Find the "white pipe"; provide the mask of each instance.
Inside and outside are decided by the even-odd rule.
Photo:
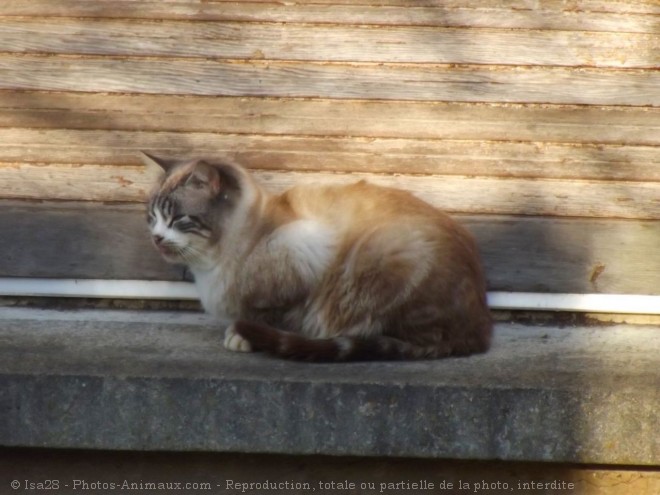
[[[489,306],[493,309],[563,311],[623,314],[660,314],[660,296],[644,295],[612,294],[528,293],[500,292],[490,292],[488,296]]]
[[[0,278],[0,296],[45,297],[75,297],[98,298],[139,299],[191,300],[198,300],[198,294],[193,283],[183,282],[128,280],[74,279]],[[528,310],[617,313],[624,314],[660,314],[660,296],[641,295],[593,294],[567,294],[500,292],[488,292],[489,306],[493,309]]]
[[[0,295],[11,296],[38,297],[70,297],[93,298],[142,299],[157,299],[194,300],[198,299],[197,291],[193,283],[183,282],[130,280],[76,279],[49,279],[27,278],[0,278]]]

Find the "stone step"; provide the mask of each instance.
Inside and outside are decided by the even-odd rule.
[[[222,349],[222,326],[199,313],[110,310],[54,310],[0,307],[0,445],[57,448],[273,453],[564,462],[591,464],[660,465],[660,328],[623,325],[565,328],[498,323],[493,348],[488,354],[473,357],[421,362],[314,364],[282,361],[259,354],[233,354]]]

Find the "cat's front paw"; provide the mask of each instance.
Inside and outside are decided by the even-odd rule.
[[[226,328],[225,332],[224,343],[224,347],[228,350],[236,352],[252,352],[252,346],[249,341],[244,338],[236,332],[234,324],[232,324]]]

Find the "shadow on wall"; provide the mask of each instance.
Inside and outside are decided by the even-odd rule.
[[[656,138],[640,138],[626,129],[612,143],[635,146],[652,146],[644,156],[654,161],[641,163],[628,159],[617,147],[589,146],[575,147],[576,157],[564,164],[554,164],[556,177],[573,178],[593,204],[585,203],[585,217],[598,216],[602,200],[620,202],[620,216],[629,219],[561,218],[550,216],[464,218],[477,237],[487,265],[491,289],[542,292],[612,293],[657,294],[660,286],[660,256],[652,256],[660,242],[660,203],[650,194],[640,201],[637,185],[653,187],[658,191],[660,177],[657,173],[657,153],[651,153],[660,143]],[[574,446],[576,458],[581,456],[581,445],[593,443],[592,439],[602,436],[603,425],[621,424],[621,428],[635,428],[638,420],[631,411],[621,411],[621,417],[607,417],[606,398],[593,397],[587,373],[584,378],[576,377],[576,390],[583,390],[570,403],[558,404],[556,442]],[[559,197],[565,192],[560,190],[551,191],[546,183],[539,188],[539,179],[534,179],[519,192],[520,203],[519,212],[525,214],[525,196],[536,188]],[[638,71],[618,69],[622,85],[611,88],[612,104],[616,105],[616,96],[623,91],[636,89],[626,76]],[[649,60],[657,59],[657,40],[649,38],[648,44],[639,48],[646,52]],[[603,399],[602,415],[595,406],[593,415],[585,416],[583,404]],[[538,204],[530,205],[528,215],[538,215],[537,210],[553,211],[549,202],[545,208]],[[520,441],[520,431],[499,438],[498,442]],[[571,478],[571,469],[558,467],[557,478]],[[608,399],[623,401],[625,387],[621,387]],[[647,23],[652,16],[625,16],[627,23],[637,18]],[[622,363],[602,362],[604,370],[616,369]],[[507,409],[493,412],[493,422],[509,413]],[[530,427],[547,428],[549,418],[539,418],[539,423]],[[606,126],[608,121],[593,122],[587,119],[580,124]],[[594,343],[581,339],[579,345],[587,348]],[[660,35],[660,24],[656,24],[651,33]],[[602,198],[593,195],[592,190],[603,190]],[[547,138],[541,133],[533,141],[542,142]],[[531,124],[540,128],[547,122],[539,121]],[[660,93],[656,93],[655,106],[660,105]],[[511,285],[511,273],[515,273],[516,285]],[[411,2],[411,5],[427,5],[427,2]],[[552,453],[553,443],[549,442],[547,449]],[[604,443],[602,449],[613,447]],[[534,29],[544,28],[543,23]],[[577,195],[574,200],[584,200]],[[567,142],[574,142],[570,135]],[[574,15],[563,11],[562,15]],[[540,104],[545,101],[529,101]]]

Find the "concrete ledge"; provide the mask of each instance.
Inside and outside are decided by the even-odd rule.
[[[114,311],[56,311],[0,307],[0,445],[69,448],[391,456],[644,465],[660,465],[660,386],[660,329],[653,327],[615,326],[583,328],[528,327],[518,324],[499,324],[493,350],[484,356],[428,362],[315,365],[280,361],[260,355],[231,354],[222,349],[220,326],[200,314]]]

